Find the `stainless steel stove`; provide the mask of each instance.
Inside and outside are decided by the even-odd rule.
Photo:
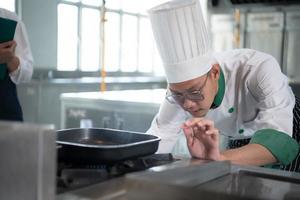
[[[300,174],[258,167],[250,167],[234,165],[227,161],[220,162],[188,159],[181,159],[183,160],[172,161],[167,164],[154,167],[138,172],[130,173],[79,189],[67,192],[57,195],[57,200],[103,200],[154,200],[162,199],[166,200],[197,199],[240,199],[288,199],[295,200],[300,198]]]
[[[61,162],[60,160],[57,166],[57,176],[56,180],[57,188],[57,194],[64,193],[68,191],[72,191],[77,189],[87,187],[87,186],[102,182],[118,177],[122,176],[127,173],[145,170],[152,167],[157,166],[163,165],[174,162],[175,160],[171,154],[153,154],[153,155],[141,157],[137,158],[114,163],[108,163],[88,165],[83,165]]]

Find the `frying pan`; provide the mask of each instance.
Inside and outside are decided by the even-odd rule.
[[[79,128],[73,129],[57,130],[57,143],[60,148],[57,148],[58,154],[58,160],[68,163],[81,164],[92,164],[113,163],[119,161],[138,157],[152,154],[157,151],[160,138],[152,135],[128,131],[103,128],[89,128],[85,129]]]

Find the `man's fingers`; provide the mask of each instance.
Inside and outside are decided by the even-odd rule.
[[[183,128],[183,131],[186,137],[193,137],[194,136],[194,132],[192,128],[186,127],[187,128]]]
[[[10,47],[13,51],[14,51],[17,45],[18,44],[14,41],[12,41],[12,43]]]
[[[184,126],[190,127],[195,126],[201,127],[206,126],[207,128],[208,129],[214,127],[214,125],[213,121],[202,118],[195,118],[187,120],[184,124]]]
[[[214,128],[215,129],[212,129],[205,131],[205,134],[208,135],[218,135],[219,133],[218,129]]]
[[[16,44],[16,42],[12,40],[13,41],[11,41],[0,43],[0,48],[5,48],[10,47],[14,44]]]
[[[210,129],[210,130],[194,132],[194,137],[198,138],[200,140],[206,139],[206,138],[210,137],[214,139],[218,138],[219,136],[219,130],[215,128],[214,129]]]
[[[198,122],[204,118],[193,118],[188,120],[184,123],[185,125],[186,126],[190,126],[188,127],[193,126]]]
[[[195,126],[192,127],[193,133],[194,134],[199,132],[199,130],[202,130],[201,127]]]
[[[202,127],[200,128],[204,131],[205,130],[213,129],[214,128],[214,124],[213,121],[208,120],[204,119],[202,120],[198,122],[197,121],[197,126]]]
[[[192,128],[183,128],[183,131],[186,137],[186,138],[188,145],[188,146],[192,146],[193,145],[194,137],[194,133]]]
[[[214,123],[213,121],[202,118],[192,118],[194,119],[187,120],[182,126],[183,129],[186,135],[187,139],[189,139],[189,138],[194,140],[194,137],[199,138],[197,139],[201,140],[208,137],[208,136],[214,138],[218,137],[219,132],[217,131],[219,130],[214,127]],[[187,142],[189,143],[189,145],[192,140]]]

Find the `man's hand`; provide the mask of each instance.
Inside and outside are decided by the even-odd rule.
[[[219,149],[219,133],[218,129],[215,128],[213,122],[209,120],[202,118],[193,118],[193,119],[186,121],[182,126],[182,128],[186,137],[187,141],[188,148],[192,156],[199,159],[218,160],[222,159],[221,158],[221,157]]]
[[[5,43],[0,43],[0,64],[6,63],[8,68],[9,72],[13,72],[14,71],[18,68],[19,64],[19,60],[15,55],[15,49],[17,45],[15,41],[11,40],[13,41],[3,42]]]

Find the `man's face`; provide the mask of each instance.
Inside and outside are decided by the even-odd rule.
[[[206,115],[212,104],[218,89],[218,80],[220,71],[219,70],[219,66],[217,67],[214,66],[210,71],[210,72],[198,78],[179,83],[170,83],[169,86],[170,92],[171,90],[172,97],[176,102],[178,104],[185,110],[189,112],[192,116],[197,117],[202,117]]]

